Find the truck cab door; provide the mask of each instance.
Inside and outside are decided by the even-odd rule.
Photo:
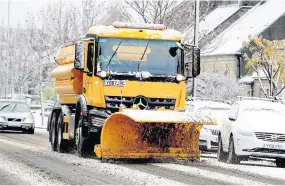
[[[85,42],[85,58],[84,71],[87,73],[84,73],[83,82],[83,94],[84,94],[88,105],[92,105],[93,103],[93,98],[92,94],[93,92],[92,88],[95,81],[94,80],[94,72],[95,46],[95,42],[94,40],[90,40]]]

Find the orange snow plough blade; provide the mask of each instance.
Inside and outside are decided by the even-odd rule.
[[[172,111],[156,111],[134,110],[123,110],[123,111],[115,113],[108,118],[103,126],[101,134],[101,144],[95,146],[94,150],[98,158],[111,159],[156,158],[167,158],[190,159],[200,159],[199,142],[199,136],[200,130],[203,124],[215,124],[215,122],[208,118],[203,118],[188,113]]]

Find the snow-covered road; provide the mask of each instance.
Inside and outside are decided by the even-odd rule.
[[[149,185],[153,184],[168,185],[176,185],[180,184],[195,185],[234,185],[238,184],[249,185],[261,185],[265,184],[276,185],[285,185],[285,169],[275,167],[274,163],[257,161],[244,162],[240,165],[229,165],[218,161],[210,155],[204,156],[200,162],[181,162],[171,163],[167,162],[137,163],[133,162],[131,163],[113,162],[103,163],[98,160],[90,158],[88,159],[79,158],[75,155],[71,154],[61,154],[51,151],[48,141],[48,135],[42,131],[36,131],[35,135],[30,135],[13,132],[0,132],[0,184],[58,184],[62,185],[69,184],[85,185],[96,184],[121,184]]]

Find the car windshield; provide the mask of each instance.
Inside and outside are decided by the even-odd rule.
[[[28,108],[27,104],[26,104],[22,102],[10,102],[6,101],[4,102],[0,102],[0,112],[29,112],[29,108]]]
[[[177,45],[175,41],[161,41],[153,40],[131,39],[102,38],[99,38],[99,54],[97,66],[97,71],[107,71],[119,73],[134,73],[140,71],[146,71],[154,75],[160,75],[165,74],[174,75],[181,72],[182,67],[181,62],[181,49]],[[114,55],[108,66],[108,63],[113,54]]]

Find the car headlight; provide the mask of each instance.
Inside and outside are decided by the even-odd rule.
[[[34,123],[34,119],[33,115],[28,116],[30,117],[25,118],[23,122],[26,123]]]
[[[0,122],[5,122],[5,119],[2,117],[0,117]]]
[[[206,132],[210,132],[208,133],[212,132],[207,128],[204,126],[201,128]]]
[[[249,131],[239,131],[239,134],[243,136],[248,136],[249,137],[253,136],[253,133]]]

